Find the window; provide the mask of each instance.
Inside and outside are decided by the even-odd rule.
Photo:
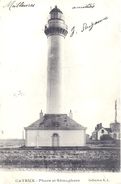
[[[104,132],[104,130],[101,130],[102,135]]]

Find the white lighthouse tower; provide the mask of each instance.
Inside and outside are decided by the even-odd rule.
[[[86,128],[84,127],[80,124],[73,120],[72,114],[71,110],[69,116],[66,114],[62,114],[61,109],[62,106],[61,101],[62,76],[62,68],[64,45],[64,39],[68,33],[66,24],[65,23],[63,16],[63,14],[60,9],[58,9],[56,5],[55,8],[52,9],[49,14],[49,19],[44,31],[47,36],[48,40],[48,54],[47,77],[47,112],[43,116],[43,112],[41,111],[39,119],[27,127],[25,127],[25,133],[26,137],[25,146],[33,147],[66,147],[85,146],[86,140]]]
[[[62,11],[55,6],[55,8],[51,10],[49,14],[50,16],[48,22],[48,23],[45,27],[45,34],[47,35],[48,39],[48,55],[47,82],[47,113],[50,114],[56,114],[61,113],[61,105],[62,107],[61,100],[62,81],[62,67],[61,67],[63,59],[64,43],[64,39],[68,32],[67,30],[67,26],[65,23]]]

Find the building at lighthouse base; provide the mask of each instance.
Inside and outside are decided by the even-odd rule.
[[[40,117],[40,119],[33,123],[29,126],[25,128],[25,134],[26,138],[25,142],[25,146],[30,147],[45,147],[43,146],[52,147],[70,147],[81,146],[85,146],[86,140],[86,134],[85,132],[86,128],[82,126],[66,115],[68,114],[46,114],[42,117]]]

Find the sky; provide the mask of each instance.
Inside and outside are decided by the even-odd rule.
[[[0,81],[0,138],[22,138],[24,128],[38,119],[41,108],[45,114],[46,112],[46,104],[47,56],[47,51],[48,47],[47,42],[47,38],[44,32],[44,27],[47,23],[49,12],[56,5],[60,8],[64,15],[66,24],[68,25],[68,34],[64,41],[64,61],[62,64],[62,69],[64,81],[63,84],[63,106],[62,113],[69,113],[70,109],[73,111],[73,119],[85,127],[87,127],[87,133],[91,134],[97,123],[103,123],[104,127],[108,128],[111,122],[114,122],[115,117],[114,104],[117,98],[118,110],[118,121],[120,121],[119,113],[120,101],[120,43],[119,6],[119,0],[95,0],[89,1],[67,0],[44,0],[40,1],[36,0],[24,1],[25,4],[35,4],[34,7],[20,7],[12,8],[6,7],[10,0],[1,0],[0,3]],[[90,29],[88,28],[82,32],[84,22],[89,26],[99,21]],[[90,3],[93,3],[94,8],[79,8]],[[73,26],[76,29],[72,37],[71,35]],[[21,2],[17,0],[13,3],[15,4]]]

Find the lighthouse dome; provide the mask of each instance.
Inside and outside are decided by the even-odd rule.
[[[50,14],[54,13],[58,13],[58,12],[62,14],[63,14],[61,10],[56,6],[55,5],[55,9],[54,7],[50,12]]]
[[[49,15],[50,13],[50,19],[55,19],[53,20],[58,19],[63,20],[64,19],[62,11],[56,6],[50,11]]]

